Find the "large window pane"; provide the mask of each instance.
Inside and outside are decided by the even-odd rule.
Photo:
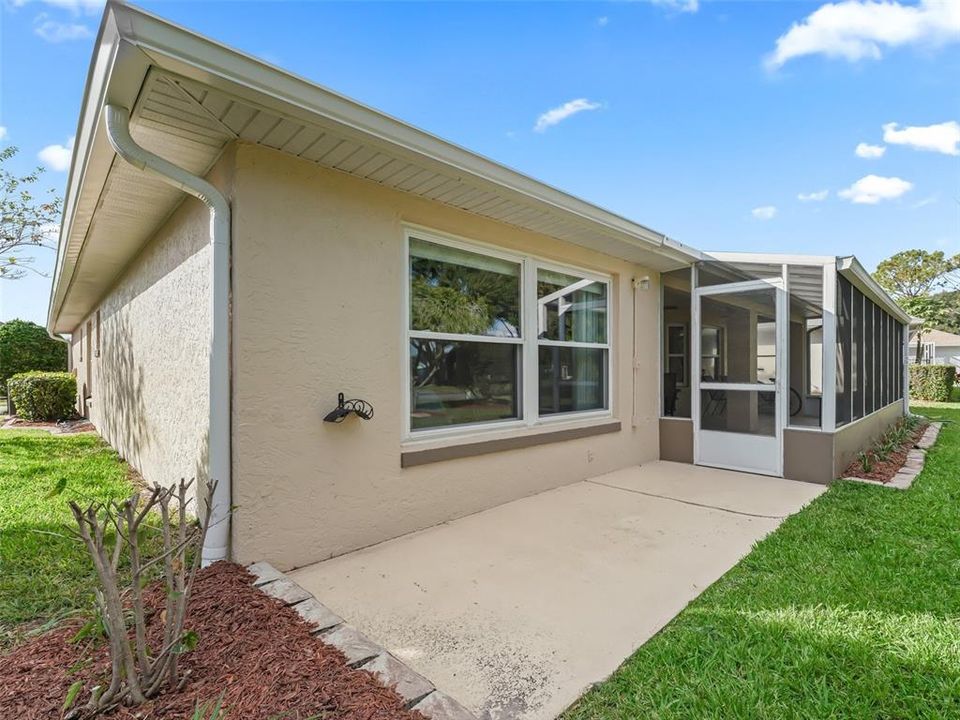
[[[517,343],[453,342],[417,339],[410,340],[411,404],[411,426],[412,430],[519,418],[519,373],[521,350]]]
[[[607,284],[547,269],[541,268],[537,271],[538,337],[546,340],[584,342],[605,344],[607,340]]]
[[[607,361],[608,353],[607,349],[560,346],[540,346],[539,351],[539,409],[541,415],[607,409]]]
[[[709,390],[703,389],[701,393],[701,428],[705,430],[732,432],[764,436],[774,436],[776,431],[776,412],[775,393],[767,391],[749,391]]]
[[[520,263],[471,252],[414,238],[410,242],[410,293],[411,329],[430,332],[507,337],[520,337]]]

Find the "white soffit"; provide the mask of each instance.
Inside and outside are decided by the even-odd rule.
[[[68,292],[54,328],[55,332],[69,332],[89,313],[170,214],[186,197],[183,192],[115,157],[98,197],[87,188],[82,189],[68,241],[62,252],[62,263],[73,270]],[[148,77],[131,121],[131,134],[138,144],[174,162],[195,174],[205,175],[232,136],[204,115],[176,85],[160,73],[153,72]]]
[[[121,42],[139,50],[137,61],[148,68],[132,114],[131,135],[145,148],[195,173],[205,175],[229,142],[240,140],[275,149],[331,169],[517,227],[550,236],[661,270],[680,268],[700,257],[698,252],[649,229],[566,194],[291,75],[129,6],[108,3],[102,32],[104,45],[113,27]],[[52,330],[69,333],[97,303],[164,220],[183,200],[183,194],[112,156],[100,129],[93,133],[86,161],[112,164],[101,187],[81,181],[75,189],[77,199],[64,234],[51,301]],[[88,86],[81,125],[90,114],[89,102],[105,102],[118,93]],[[119,77],[128,83],[118,59],[107,78]],[[72,168],[71,182],[88,174]],[[88,169],[79,152],[74,161]]]

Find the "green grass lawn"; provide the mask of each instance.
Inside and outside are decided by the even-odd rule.
[[[594,688],[563,716],[564,720],[633,719],[767,718],[774,720],[960,718],[960,405],[947,403],[913,408],[934,418],[951,420],[927,457],[925,468],[910,490],[904,492],[851,482],[839,483],[757,545],[754,551],[697,599],[622,665],[610,679]]]
[[[93,568],[81,544],[66,534],[65,527],[74,523],[66,502],[71,499],[79,502],[100,501],[128,496],[132,489],[127,477],[128,466],[96,435],[53,436],[45,432],[2,430],[0,434],[0,648],[14,642],[24,623],[36,624],[50,620],[79,609],[91,608]],[[66,479],[66,488],[60,495],[50,496],[60,479]]]

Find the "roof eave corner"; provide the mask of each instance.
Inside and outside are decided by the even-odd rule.
[[[117,0],[107,0],[94,47],[82,97],[63,206],[47,315],[47,330],[51,335],[71,331],[58,326],[62,305],[72,277],[73,267],[67,268],[65,262],[66,251],[73,233],[77,204],[87,180],[87,173],[93,153],[113,153],[105,139],[103,124],[103,107],[109,102],[133,105],[149,66],[149,58],[126,39],[130,32],[121,30],[122,17],[129,15],[129,8]]]
[[[911,324],[912,317],[902,308],[862,265],[856,256],[851,255],[837,257],[837,270],[849,272],[878,299],[892,311],[902,323]]]

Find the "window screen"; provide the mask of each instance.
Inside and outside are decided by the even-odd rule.
[[[903,325],[841,276],[838,280],[837,319],[838,344],[837,351],[837,425],[859,419],[903,398]],[[848,324],[850,329],[850,345],[846,344]]]
[[[864,381],[863,385],[864,399],[864,416],[871,413],[875,410],[874,389],[875,372],[874,367],[874,320],[873,303],[864,297],[864,332],[863,336],[864,352]]]
[[[837,295],[837,367],[836,424],[840,425],[848,423],[851,418],[851,353],[852,331],[852,286],[849,281],[841,276],[838,280]]]
[[[893,369],[890,339],[892,334],[891,327],[892,318],[885,312],[883,313],[884,323],[884,374],[883,401],[884,407],[892,401],[893,391]]]
[[[882,312],[876,304],[873,304],[874,325],[873,342],[874,351],[873,360],[873,369],[874,381],[873,385],[874,395],[874,410],[879,410],[882,406],[882,393],[881,393],[883,381],[882,370]]]
[[[864,372],[863,325],[864,321],[863,314],[863,305],[864,299],[862,293],[856,288],[852,288],[852,304],[851,377],[851,420],[856,420],[863,417],[863,390]]]
[[[896,384],[897,392],[893,400],[903,400],[903,353],[901,350],[901,344],[903,341],[903,326],[895,320],[893,322],[893,352],[897,359],[897,371]]]

